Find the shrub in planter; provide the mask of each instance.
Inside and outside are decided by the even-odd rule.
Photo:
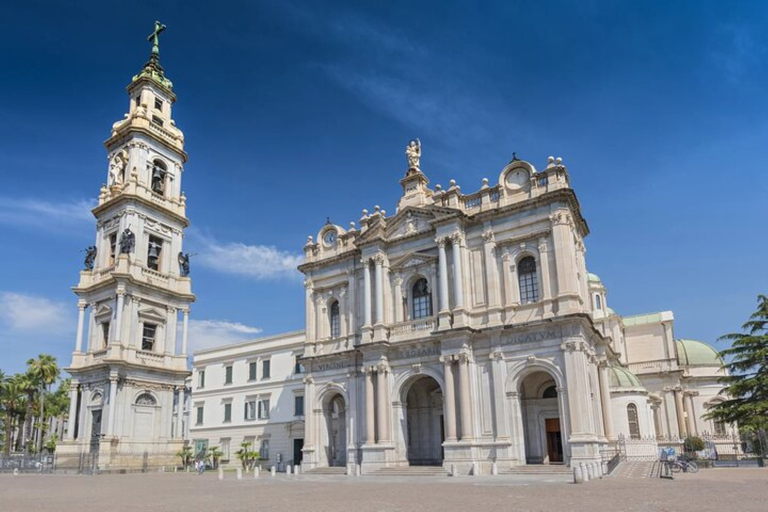
[[[699,437],[695,436],[687,436],[684,441],[684,450],[688,458],[693,459],[697,458],[697,452],[705,449],[705,444],[704,440]]]

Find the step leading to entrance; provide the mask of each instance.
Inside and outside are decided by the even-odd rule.
[[[401,466],[399,467],[390,467],[379,469],[369,474],[373,476],[447,476],[448,474],[447,470],[441,466]]]

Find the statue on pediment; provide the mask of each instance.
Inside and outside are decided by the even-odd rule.
[[[125,171],[127,164],[127,162],[122,153],[118,153],[113,159],[109,171],[109,186],[121,185],[125,180]]]
[[[133,252],[135,244],[135,236],[130,228],[126,228],[121,234],[120,239],[120,254],[129,254]]]
[[[417,138],[411,140],[408,144],[406,148],[406,153],[408,160],[409,165],[409,169],[420,169],[421,145],[420,140]]]
[[[97,253],[97,249],[96,246],[90,246],[85,249],[86,254],[84,262],[85,268],[87,270],[92,271],[94,267],[94,264]]]

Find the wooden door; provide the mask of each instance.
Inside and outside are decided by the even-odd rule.
[[[545,420],[545,425],[546,433],[548,458],[550,463],[559,463],[563,462],[563,458],[562,441],[559,418],[549,418]]]

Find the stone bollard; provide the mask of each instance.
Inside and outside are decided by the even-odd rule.
[[[254,478],[259,478],[260,474],[260,469],[257,465],[254,469]]]
[[[606,475],[607,477],[608,473],[607,467],[608,469],[607,461],[603,461],[601,465],[602,467],[602,472],[605,477]]]
[[[602,462],[596,462],[595,465],[596,471],[599,479],[602,479],[604,475],[602,467]]]
[[[223,468],[219,467],[218,470],[218,480],[223,480],[224,478],[224,473]]]
[[[14,468],[13,473],[14,476],[19,476],[19,472],[18,468]]]
[[[359,477],[360,475],[361,477],[361,466],[360,464],[356,464],[355,467],[355,476]]]
[[[582,462],[583,463],[579,463],[579,467],[582,473],[584,482],[588,482],[589,480],[589,475],[586,464]]]
[[[479,476],[479,466],[477,462],[472,462],[472,475],[475,476]]]
[[[295,475],[299,475],[300,473],[300,465],[296,464],[295,466],[294,464],[294,473]]]
[[[491,474],[494,476],[498,475],[498,467],[496,462],[493,462],[491,468]]]
[[[290,465],[286,465],[286,475],[291,475],[292,473],[292,466]]]
[[[595,462],[589,464],[590,474],[590,480],[594,480],[598,479]]]
[[[575,484],[579,484],[584,483],[584,478],[582,470],[583,469],[579,466],[574,466],[573,469],[574,482]]]
[[[237,469],[236,467],[236,479],[238,480],[242,480],[243,472],[242,468],[238,467]]]
[[[275,477],[276,475],[276,468],[275,466],[271,466],[270,471],[271,477]]]
[[[450,467],[450,473],[449,471],[450,476],[455,477],[456,475],[456,468],[455,464],[451,464]]]

